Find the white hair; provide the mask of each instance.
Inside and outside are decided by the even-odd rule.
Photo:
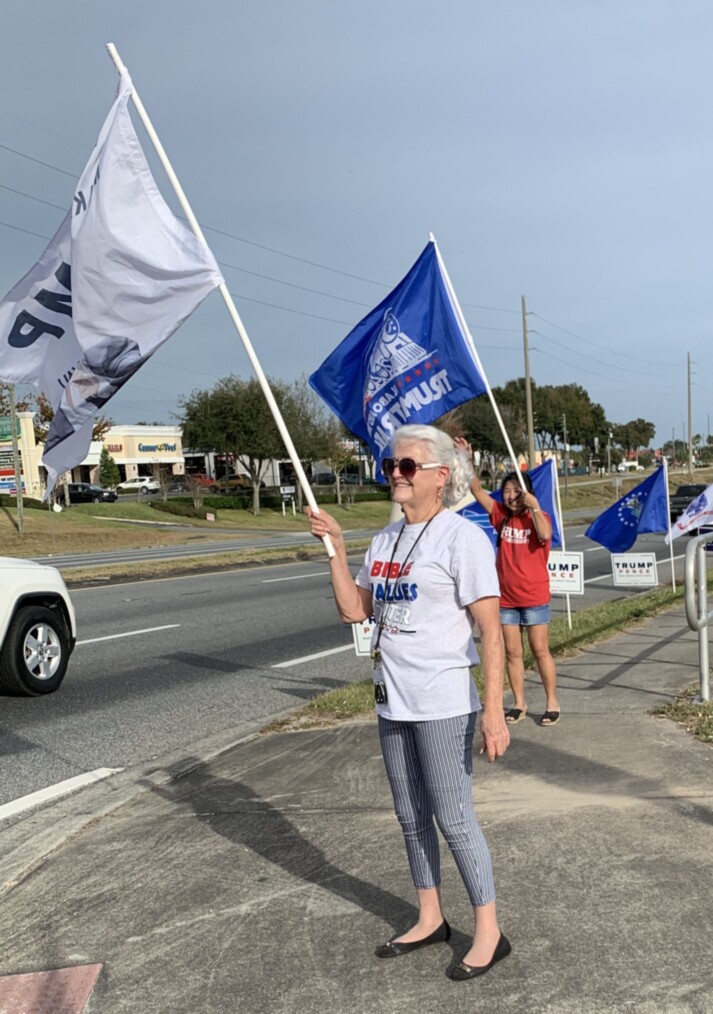
[[[443,431],[433,426],[418,424],[401,426],[396,432],[393,439],[393,448],[396,455],[396,448],[407,442],[421,442],[427,447],[427,462],[438,463],[449,467],[449,477],[444,487],[443,500],[446,505],[454,504],[461,500],[468,491],[473,474],[472,466],[467,455],[456,448],[451,437]]]

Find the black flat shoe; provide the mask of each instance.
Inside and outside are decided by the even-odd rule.
[[[449,977],[455,981],[463,981],[471,979],[484,974],[492,968],[496,963],[509,955],[512,949],[510,943],[505,936],[501,933],[492,957],[489,963],[483,966],[470,966],[462,962],[454,967],[451,971]]]
[[[399,942],[393,939],[384,944],[377,947],[374,954],[380,958],[388,958],[409,953],[425,946],[448,941],[451,934],[449,923],[444,919],[441,925],[432,933],[428,936],[412,942]]]

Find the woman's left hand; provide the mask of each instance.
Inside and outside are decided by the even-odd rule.
[[[486,707],[483,711],[481,719],[481,734],[482,740],[481,753],[486,755],[488,761],[492,762],[505,753],[510,743],[510,733],[505,720],[503,708],[495,710]]]

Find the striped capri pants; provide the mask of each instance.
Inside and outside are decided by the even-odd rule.
[[[472,800],[472,746],[476,720],[476,712],[446,719],[401,722],[379,717],[378,723],[381,746],[396,813],[404,835],[409,864],[416,889],[438,888],[441,880],[439,846],[434,819],[449,846],[473,906],[483,906],[496,898],[490,853],[476,817]]]

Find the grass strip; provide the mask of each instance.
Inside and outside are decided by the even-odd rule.
[[[604,603],[578,611],[572,615],[572,631],[564,618],[555,620],[550,626],[550,647],[555,658],[571,657],[581,649],[624,631],[682,602],[684,597],[683,587],[674,592],[671,588],[664,587],[635,597]],[[374,717],[373,689],[370,678],[319,695],[290,715],[264,727],[262,733],[288,732],[317,727],[325,727],[344,721]],[[473,668],[473,675],[482,700],[484,691],[480,665]],[[699,724],[706,734],[713,729],[713,710],[708,710],[710,726],[704,721]],[[534,666],[534,657],[525,649],[525,666]],[[695,707],[705,710],[712,706],[690,705],[691,716]],[[709,588],[713,586],[713,574],[709,578]],[[678,714],[682,713],[685,704],[680,704]],[[667,715],[677,721],[675,714]],[[693,735],[699,735],[692,727]]]
[[[290,548],[250,549],[168,560],[110,563],[88,568],[59,568],[66,583],[70,588],[153,580],[240,569],[256,568],[294,562],[313,560],[328,563],[323,544],[315,540],[315,544]],[[363,553],[370,543],[369,538],[348,541],[347,550],[349,555]]]
[[[659,717],[670,719],[702,742],[713,743],[713,702],[698,702],[694,700],[699,691],[699,683],[691,683],[684,688],[679,696],[672,702],[668,702],[655,708],[652,713]]]

